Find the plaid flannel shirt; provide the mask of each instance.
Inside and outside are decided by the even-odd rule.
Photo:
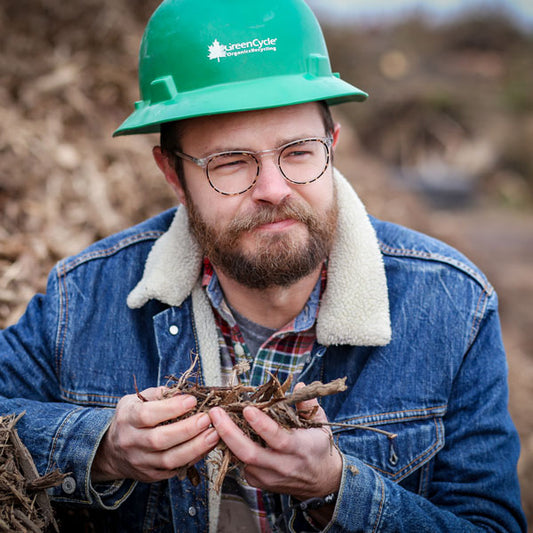
[[[223,384],[230,385],[233,375],[233,366],[245,362],[249,364],[250,369],[237,377],[244,385],[259,386],[269,380],[271,374],[275,374],[282,384],[291,373],[295,379],[293,384],[297,382],[297,378],[304,366],[310,359],[313,346],[316,340],[315,325],[321,296],[325,287],[327,270],[324,264],[321,275],[302,311],[292,320],[264,342],[255,356],[249,352],[237,323],[225,299],[217,277],[209,260],[205,258],[202,282],[213,308],[218,332]],[[246,503],[252,515],[258,531],[265,533],[271,530],[270,524],[276,516],[268,517],[264,499],[271,498],[268,506],[274,516],[278,506],[276,498],[250,486],[238,476],[230,476],[226,478],[222,490],[222,505],[226,502],[239,502]]]

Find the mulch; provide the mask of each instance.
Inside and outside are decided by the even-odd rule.
[[[60,531],[54,519],[50,502],[46,490],[61,483],[66,475],[56,470],[44,476],[39,476],[31,456],[17,434],[16,425],[22,415],[0,417],[0,532],[18,533],[52,531]]]

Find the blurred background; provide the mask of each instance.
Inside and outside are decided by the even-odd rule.
[[[524,504],[530,524],[533,519],[533,4],[528,0],[482,2],[462,0],[422,2],[403,0],[364,2],[360,0],[308,0],[323,24],[335,72],[371,94],[366,104],[344,104],[333,110],[344,131],[335,163],[352,182],[372,214],[430,234],[451,243],[475,261],[489,277],[500,297],[502,324],[509,362],[510,408],[521,437],[522,451],[519,467]],[[44,292],[47,274],[57,259],[77,252],[95,240],[140,221],[176,203],[152,161],[150,151],[157,138],[150,136],[111,139],[111,133],[131,111],[138,96],[136,73],[138,48],[144,25],[159,2],[153,0],[4,0],[0,12],[0,328],[15,322],[36,290]]]

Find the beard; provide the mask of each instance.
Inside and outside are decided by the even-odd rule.
[[[338,210],[336,200],[323,214],[317,215],[306,202],[299,200],[286,200],[275,206],[268,204],[262,205],[253,212],[236,216],[226,228],[218,229],[205,221],[187,194],[187,207],[190,227],[204,253],[215,267],[219,268],[228,276],[244,286],[259,290],[277,286],[282,287],[289,286],[313,272],[327,257],[333,242],[337,226]],[[307,229],[307,238],[296,235],[282,235],[277,233],[257,232],[252,235],[252,251],[247,251],[242,248],[240,241],[242,236],[260,226],[286,219],[292,219],[302,223]]]

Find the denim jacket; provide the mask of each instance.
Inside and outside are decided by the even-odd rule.
[[[427,236],[369,217],[351,186],[336,172],[339,223],[336,240],[328,262],[328,280],[317,320],[317,340],[299,380],[327,382],[346,375],[348,390],[320,400],[330,421],[345,424],[334,429],[334,438],[343,456],[342,481],[333,517],[325,531],[412,532],[461,531],[525,531],[516,468],[519,451],[518,437],[507,410],[507,370],[497,311],[497,296],[481,272],[457,251]],[[76,256],[59,262],[50,275],[46,295],[35,295],[19,322],[0,333],[0,414],[25,412],[17,427],[41,474],[57,468],[69,474],[62,485],[49,491],[58,509],[74,508],[74,522],[89,518],[99,531],[205,531],[216,533],[219,498],[209,485],[209,462],[199,464],[204,475],[198,486],[176,479],[150,484],[124,480],[98,485],[90,483],[91,463],[120,398],[138,389],[165,384],[168,376],[179,376],[190,366],[191,354],[199,354],[203,384],[216,385],[221,381],[216,331],[211,308],[199,282],[202,255],[189,231],[185,209],[179,207],[97,243]],[[300,532],[308,528],[295,513],[289,520],[289,529]]]

